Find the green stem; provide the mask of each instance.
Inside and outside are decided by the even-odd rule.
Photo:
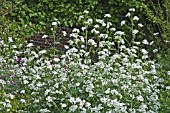
[[[88,44],[87,41],[88,43],[87,36],[88,31],[87,30],[87,25],[86,28],[85,34],[86,44],[86,52],[88,48],[87,49]]]
[[[56,39],[55,41],[56,36],[55,38],[55,32],[54,35],[54,57],[55,55],[55,47]]]

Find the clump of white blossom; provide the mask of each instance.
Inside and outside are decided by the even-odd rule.
[[[43,50],[37,52],[32,49],[33,43],[23,43],[16,45],[14,40],[9,36],[10,41],[2,39],[0,41],[0,65],[0,77],[0,88],[3,93],[0,94],[0,111],[13,112],[13,110],[24,112],[38,112],[43,113],[52,112],[65,113],[69,112],[88,113],[151,113],[157,113],[160,105],[158,96],[159,90],[158,88],[163,80],[157,73],[155,63],[154,61],[149,60],[148,52],[145,48],[141,48],[140,44],[146,44],[150,43],[146,39],[138,43],[134,41],[134,45],[126,46],[125,31],[118,31],[113,27],[111,22],[107,21],[111,16],[110,14],[106,14],[103,19],[98,19],[94,20],[90,19],[85,20],[84,25],[81,29],[75,28],[70,35],[73,39],[69,41],[70,46],[65,46],[66,52],[62,56],[51,58],[46,57],[47,51]],[[140,31],[136,28],[131,30],[132,34],[137,36]],[[128,18],[135,9],[131,8],[127,16]],[[92,37],[87,37],[87,32],[91,32]],[[136,16],[132,20],[137,21],[140,19]],[[7,86],[13,87],[14,88],[8,91]],[[89,11],[84,11],[85,16]],[[52,25],[55,25],[59,23],[53,22]],[[127,24],[123,20],[122,25]],[[140,22],[138,25],[142,27]],[[25,48],[20,50],[19,48]],[[96,55],[96,57],[92,56]]]

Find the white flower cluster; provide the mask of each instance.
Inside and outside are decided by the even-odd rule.
[[[11,84],[14,88],[11,93],[4,93],[0,100],[0,108],[4,108],[5,112],[11,112],[15,108],[12,103],[16,98],[16,102],[20,104],[21,107],[17,108],[18,111],[23,109],[23,112],[39,112],[43,113],[52,112],[61,112],[100,113],[115,113],[119,112],[124,113],[136,112],[149,113],[157,113],[160,105],[158,95],[159,91],[158,86],[160,86],[163,80],[157,75],[156,67],[154,61],[148,60],[148,53],[146,49],[138,47],[141,43],[136,42],[136,46],[127,47],[124,38],[126,35],[124,31],[118,31],[110,26],[106,26],[104,20],[96,20],[101,26],[96,24],[91,32],[94,33],[94,37],[89,38],[85,35],[83,35],[79,29],[75,28],[70,35],[73,39],[69,41],[71,46],[65,46],[66,50],[65,54],[54,58],[49,58],[45,56],[48,54],[46,50],[42,50],[38,52],[31,50],[32,45],[31,43],[27,44],[25,50],[21,50],[16,53],[19,47],[15,48],[12,48],[13,57],[8,57],[9,51],[7,44],[5,46],[5,41],[1,41],[0,45],[7,49],[2,49],[2,54],[0,54],[0,69],[8,70],[10,74],[14,73],[16,78],[11,78],[16,84]],[[0,89],[10,84],[8,82],[0,78]],[[108,31],[101,30],[97,29],[100,27],[105,27]],[[139,32],[136,28],[132,33],[136,34]],[[89,19],[88,21],[91,25],[94,20]],[[149,44],[145,39],[142,44]],[[105,17],[110,18],[110,14],[106,14]],[[133,19],[138,21],[137,16]],[[129,11],[136,11],[133,9],[129,9]],[[95,60],[92,56],[96,54]],[[88,11],[84,11],[84,13],[88,13]]]

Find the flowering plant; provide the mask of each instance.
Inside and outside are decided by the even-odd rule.
[[[153,113],[158,112],[160,106],[158,92],[163,80],[157,75],[156,66],[154,61],[149,60],[147,49],[141,47],[142,42],[137,42],[136,40],[140,31],[135,28],[134,30],[135,25],[133,24],[130,30],[132,37],[130,42],[125,39],[127,35],[125,31],[117,30],[113,26],[109,19],[112,15],[106,14],[103,19],[97,19],[95,20],[87,18],[88,11],[85,11],[83,17],[79,20],[84,26],[80,29],[75,28],[69,36],[73,38],[69,42],[69,46],[65,45],[66,52],[60,57],[55,57],[52,60],[44,55],[48,54],[46,50],[42,50],[38,52],[34,51],[31,47],[34,46],[30,43],[26,44],[26,49],[18,51],[18,47],[14,46],[14,41],[10,38],[10,43],[1,39],[0,44],[1,48],[0,52],[5,53],[10,47],[11,58],[8,54],[4,58],[5,54],[0,55],[0,62],[1,64],[0,69],[2,70],[0,74],[13,81],[16,84],[11,84],[5,79],[0,79],[1,96],[0,99],[0,107],[2,112],[39,112],[43,113],[48,112],[72,113],[74,112],[87,113],[91,112],[100,113],[115,113],[119,112],[128,113],[134,113],[138,112],[143,113]],[[9,84],[15,88],[8,91],[5,87]],[[136,16],[131,19],[133,21],[137,21],[140,19]],[[130,9],[128,15],[130,16],[134,9]],[[126,22],[122,22],[122,26],[126,24]],[[24,43],[19,45],[23,47]],[[90,33],[91,37],[87,37]],[[145,45],[147,41],[143,41]],[[12,67],[12,71],[8,69]],[[19,58],[18,56],[24,56]],[[136,23],[142,25],[140,23]]]

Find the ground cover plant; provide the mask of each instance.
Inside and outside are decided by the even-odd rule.
[[[143,38],[142,28],[143,26],[137,15],[134,15],[135,9],[131,7],[126,15],[126,20],[123,20],[120,24],[122,28],[121,30],[117,30],[108,19],[112,16],[109,14],[105,14],[103,18],[99,19],[94,19],[88,18],[89,11],[84,11],[79,18],[80,23],[82,23],[82,28],[74,28],[70,36],[72,38],[69,42],[69,46],[65,45],[66,52],[62,55],[58,55],[55,51],[52,58],[47,57],[49,53],[45,50],[35,51],[33,48],[33,43],[24,42],[24,41],[18,43],[15,37],[4,35],[0,40],[0,107],[0,111],[3,113],[10,112],[33,113],[31,112],[44,113],[48,112],[57,113],[134,113],[157,113],[160,109],[160,90],[165,87],[163,83],[164,79],[158,71],[161,66],[149,58],[149,51],[157,52],[156,48],[152,50],[147,50],[145,46],[151,46],[154,42]],[[52,25],[55,29],[59,23],[57,19]],[[62,35],[66,35],[64,31]],[[89,33],[91,37],[88,37]]]

